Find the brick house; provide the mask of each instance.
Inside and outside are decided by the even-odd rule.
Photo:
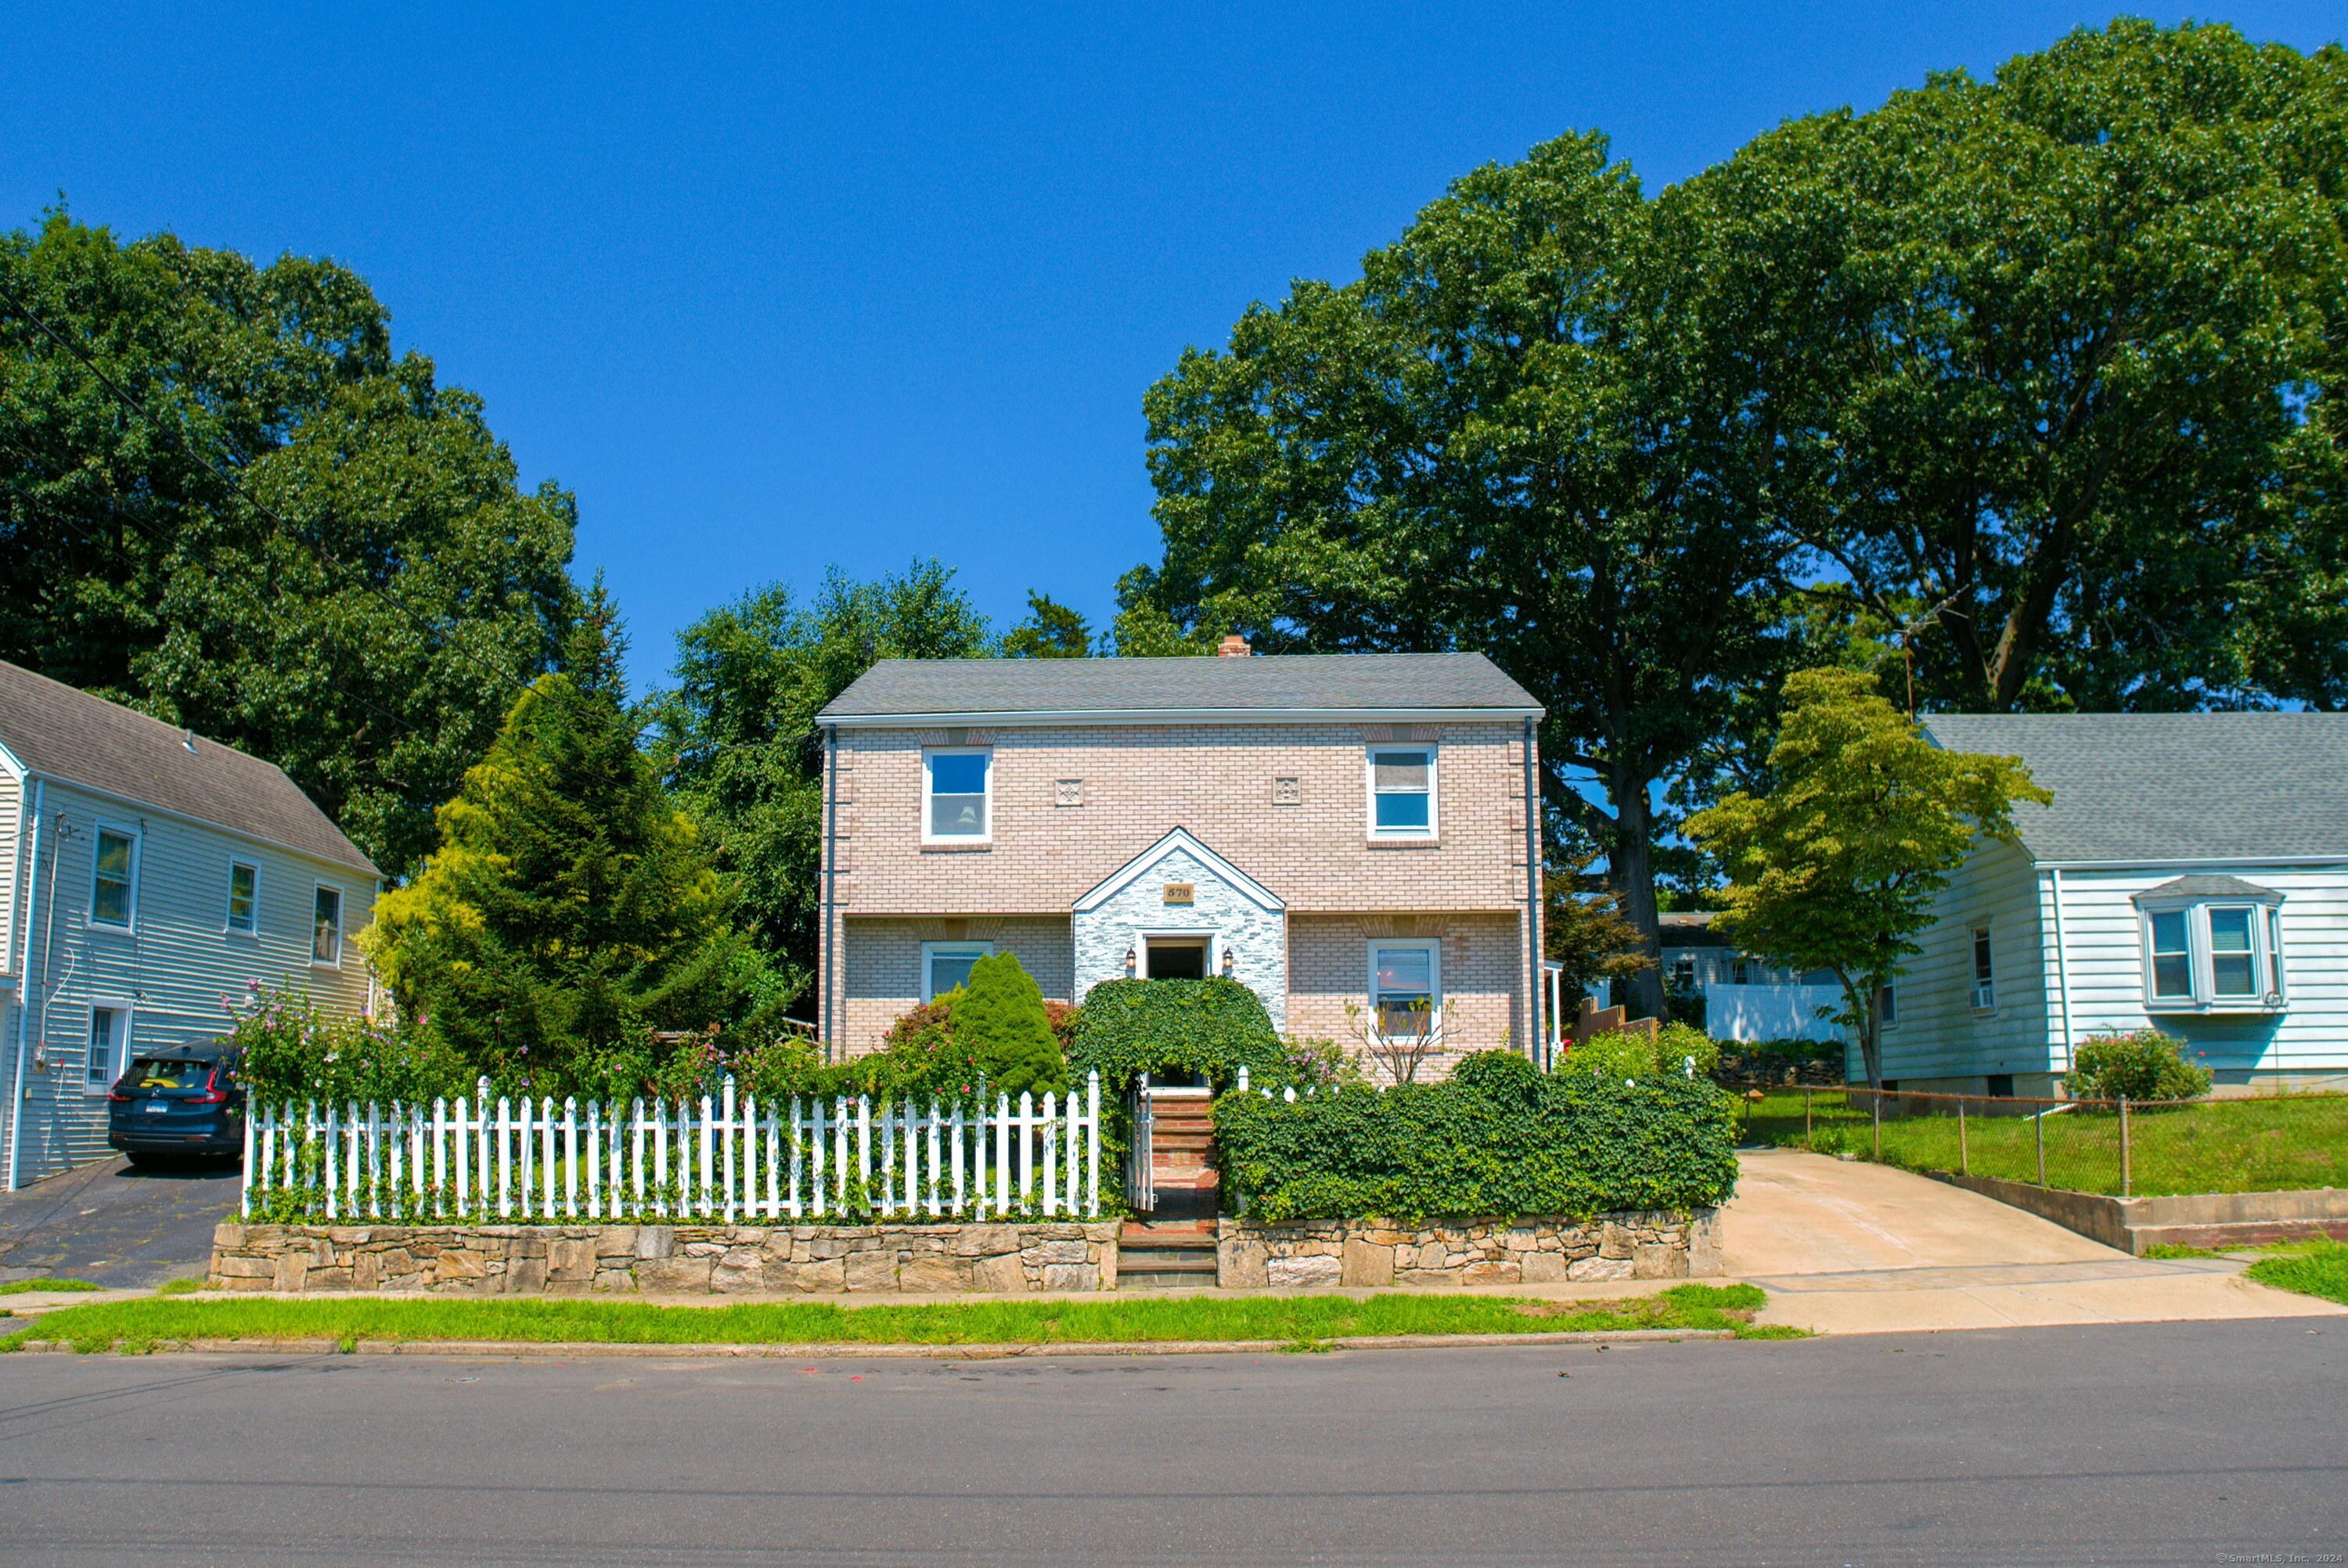
[[[1107,979],[1228,975],[1252,988],[1282,1031],[1352,1045],[1346,1003],[1395,1029],[1430,1016],[1447,1061],[1466,1051],[1536,1044],[1540,987],[1536,729],[1541,708],[1480,653],[1251,657],[1235,637],[1220,658],[882,661],[818,715],[826,738],[820,1029],[850,1054],[874,1050],[900,1014],[959,982],[979,955],[1011,949],[1050,998],[1076,1000]]]

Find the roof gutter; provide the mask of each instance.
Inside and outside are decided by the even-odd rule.
[[[2159,870],[2204,867],[2317,866],[2348,865],[2348,854],[2322,855],[2276,854],[2199,857],[2125,858],[2091,860],[2049,859],[2033,856],[2031,860],[2041,869],[2063,871],[2093,870]]]
[[[1065,724],[1129,725],[1291,723],[1412,723],[1537,721],[1546,712],[1540,708],[1393,708],[1376,709],[1276,707],[1251,709],[1095,709],[874,713],[819,713],[818,722],[829,727],[893,729],[940,727],[986,727]]]

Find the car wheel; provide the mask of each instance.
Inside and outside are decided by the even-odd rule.
[[[127,1157],[129,1164],[134,1168],[148,1169],[153,1168],[159,1163],[159,1156],[151,1153],[139,1152],[129,1152]]]

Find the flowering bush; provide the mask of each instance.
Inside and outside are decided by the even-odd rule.
[[[2095,1035],[2078,1048],[2073,1071],[2064,1078],[2065,1091],[2075,1100],[2171,1101],[2195,1099],[2208,1093],[2215,1077],[2209,1068],[2184,1061],[2182,1042],[2152,1028],[2130,1032]]]
[[[341,1018],[325,1015],[303,990],[266,987],[255,979],[243,1004],[223,997],[223,1007],[236,1019],[226,1042],[242,1051],[241,1076],[255,1106],[315,1102],[320,1104],[428,1103],[434,1097],[472,1094],[476,1086],[461,1062],[427,1031],[407,1029],[366,1018]]]

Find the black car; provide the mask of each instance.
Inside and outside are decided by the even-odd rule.
[[[109,1091],[108,1144],[129,1154],[133,1164],[165,1154],[242,1156],[246,1098],[238,1078],[240,1050],[216,1042],[157,1050],[136,1058]]]

